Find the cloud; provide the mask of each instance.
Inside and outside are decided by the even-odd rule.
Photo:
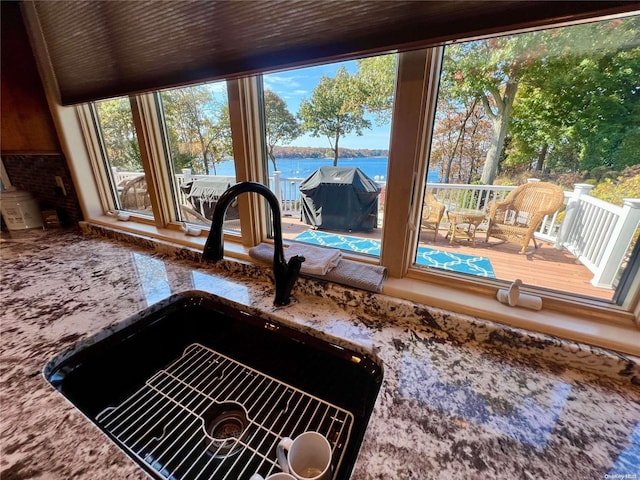
[[[263,76],[263,80],[265,88],[275,90],[279,90],[282,88],[292,89],[293,88],[298,88],[302,86],[299,79],[304,76],[297,75],[279,74],[269,74]]]

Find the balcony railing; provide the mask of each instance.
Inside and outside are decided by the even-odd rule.
[[[611,289],[624,262],[626,253],[640,223],[640,199],[626,199],[622,207],[589,196],[592,185],[577,184],[573,192],[565,192],[565,208],[545,217],[535,235],[539,239],[552,243],[559,249],[566,249],[594,274],[591,284]],[[485,211],[491,201],[504,199],[516,186],[475,185],[431,183],[427,186],[447,208],[471,208]],[[280,200],[283,215],[299,218],[301,206],[300,185],[305,179],[297,177],[285,178],[277,174],[269,179],[269,186]],[[118,187],[143,174],[133,172],[119,172],[114,169],[113,176]],[[194,179],[211,177],[204,175],[190,175],[188,171],[176,175],[177,186]],[[183,191],[177,187],[180,203],[185,206],[189,203]],[[378,217],[382,223],[384,205],[383,194]],[[224,177],[230,184],[235,182],[235,177]],[[384,193],[386,182],[377,182]]]

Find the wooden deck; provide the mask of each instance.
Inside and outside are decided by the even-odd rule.
[[[496,239],[490,239],[489,243],[485,242],[485,233],[479,230],[476,236],[476,245],[475,249],[467,239],[457,240],[452,244],[445,238],[446,229],[441,228],[434,243],[433,238],[433,230],[422,232],[419,244],[436,249],[470,255],[479,255],[489,258],[497,279],[512,281],[519,278],[526,284],[604,300],[612,300],[614,290],[594,287],[590,282],[594,275],[567,251],[555,249],[551,244],[539,241],[537,249],[531,244],[526,254],[519,254],[520,246],[510,243],[504,243]],[[310,228],[292,217],[284,217],[282,225],[284,238],[292,239]],[[347,233],[351,236],[364,238],[381,239],[381,229],[375,229],[370,232],[359,232]],[[342,234],[346,232],[334,232]]]

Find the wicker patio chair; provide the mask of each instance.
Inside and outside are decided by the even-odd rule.
[[[564,200],[564,193],[561,187],[547,182],[536,182],[522,185],[513,190],[503,201],[493,202],[489,205],[489,223],[486,236],[487,242],[492,237],[518,243],[522,246],[520,254],[524,254],[532,238],[536,249],[538,247],[534,237],[534,233],[540,225],[545,216],[553,214],[562,207]]]
[[[126,210],[142,212],[151,212],[151,206],[150,198],[147,187],[146,178],[143,174],[124,183],[122,187],[121,200],[122,208]],[[212,221],[206,218],[194,209],[187,205],[180,205],[183,221],[208,225]]]
[[[436,198],[430,190],[426,190],[423,204],[421,224],[423,228],[434,229],[434,241],[435,243],[439,227],[439,226],[445,210],[445,205],[437,200]]]
[[[138,211],[143,212],[151,210],[150,198],[147,187],[146,178],[144,174],[127,181],[122,185],[121,202],[122,208],[125,210]]]

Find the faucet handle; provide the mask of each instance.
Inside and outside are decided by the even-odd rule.
[[[289,276],[293,276],[297,277],[300,272],[301,267],[302,269],[302,263],[307,259],[301,255],[295,255],[291,257],[287,263],[287,272]]]
[[[307,259],[304,256],[300,255],[296,255],[292,257],[288,261],[287,265],[290,272],[292,271],[299,272],[301,268],[301,264]]]

